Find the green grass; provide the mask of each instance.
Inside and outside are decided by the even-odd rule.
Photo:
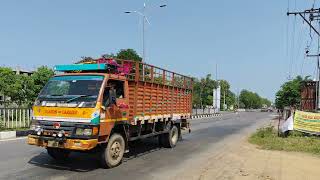
[[[309,136],[297,131],[290,132],[288,136],[286,137],[279,137],[276,130],[273,127],[269,126],[264,128],[259,129],[253,134],[249,137],[249,141],[250,143],[258,145],[261,149],[286,151],[301,152],[311,153],[313,154],[320,155],[320,138],[316,136]]]

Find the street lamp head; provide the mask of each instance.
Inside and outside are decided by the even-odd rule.
[[[132,13],[131,11],[127,11],[123,13],[129,14]]]
[[[164,5],[160,5],[160,8],[166,7],[167,5],[165,3]]]

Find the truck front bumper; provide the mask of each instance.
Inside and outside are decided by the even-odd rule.
[[[34,135],[29,135],[28,138],[28,144],[30,145],[34,145],[42,147],[48,147],[59,148],[63,149],[76,150],[85,151],[90,150],[97,146],[98,142],[98,139],[90,139],[86,140],[78,139],[74,139],[56,140],[55,138],[51,137],[46,137]]]

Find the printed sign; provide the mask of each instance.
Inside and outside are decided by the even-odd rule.
[[[295,113],[294,120],[294,129],[300,131],[316,134],[320,134],[320,113],[312,113],[300,111],[296,111]]]
[[[55,117],[65,117],[74,118],[72,117],[81,118],[91,118],[93,113],[96,110],[93,108],[70,108],[52,107],[40,107],[34,106],[33,111],[34,112],[34,116],[38,116]]]

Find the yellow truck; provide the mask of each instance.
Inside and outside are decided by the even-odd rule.
[[[192,106],[192,78],[185,76],[150,65],[133,61],[113,59],[100,59],[84,64],[56,65],[54,70],[59,73],[51,78],[40,93],[33,106],[33,115],[31,127],[32,132],[28,137],[28,144],[44,147],[52,158],[59,160],[65,160],[72,151],[91,152],[99,153],[102,167],[111,168],[120,164],[123,158],[124,153],[128,151],[128,142],[140,139],[157,136],[161,146],[173,148],[181,137],[181,128],[190,128],[187,120],[191,118]]]

